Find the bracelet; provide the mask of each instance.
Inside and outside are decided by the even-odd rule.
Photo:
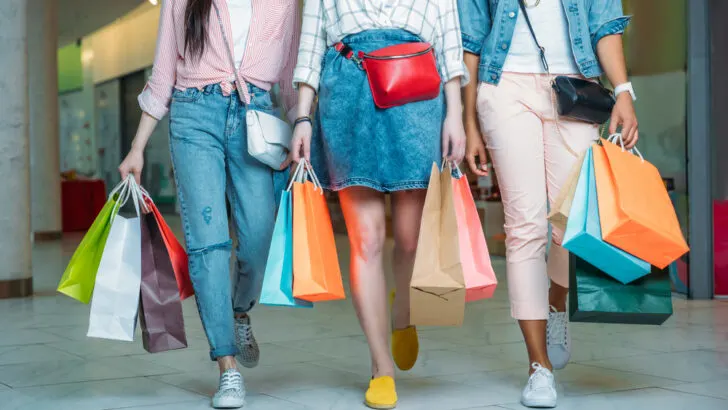
[[[310,116],[303,116],[295,119],[294,123],[294,127],[295,126],[301,123],[307,122],[310,124],[312,124],[312,120]]]

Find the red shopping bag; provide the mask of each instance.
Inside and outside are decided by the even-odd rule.
[[[183,300],[195,294],[189,274],[188,258],[185,250],[179,242],[173,232],[164,219],[156,206],[150,198],[146,197],[145,200],[149,208],[153,213],[159,228],[162,233],[162,236],[171,260],[182,301]]]
[[[497,285],[497,280],[491,262],[483,229],[467,178],[457,170],[453,181],[454,202],[458,229],[458,235],[461,261],[466,289],[466,302],[474,301],[492,297]]]

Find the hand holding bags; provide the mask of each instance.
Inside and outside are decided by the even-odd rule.
[[[573,200],[563,241],[563,247],[623,283],[628,283],[650,273],[651,265],[605,242],[602,238],[599,216],[600,212],[597,199],[597,187],[594,175],[593,158],[592,153],[594,148],[589,148],[584,159]]]
[[[466,288],[466,302],[474,301],[492,297],[497,285],[497,280],[491,263],[484,232],[467,178],[460,172],[459,168],[453,167],[457,173],[454,177],[453,182],[454,203],[456,214],[461,261]]]
[[[312,303],[293,298],[293,208],[290,186],[282,194],[268,256],[260,299],[260,304],[294,307],[313,307]],[[298,176],[303,177],[303,163],[299,163],[298,167],[292,178],[291,185],[295,182]]]
[[[440,173],[436,164],[433,164],[431,175],[423,211],[412,279],[410,286],[410,321],[412,325],[461,325],[463,321],[466,294],[464,277],[460,257],[457,221],[453,197],[452,178],[449,167]]]
[[[99,266],[91,303],[88,337],[93,337],[127,341],[133,341],[139,301],[141,278],[141,240],[139,207],[142,202],[139,190],[132,175],[124,181],[128,185],[124,197],[117,206],[122,207],[131,195],[137,217],[125,218],[120,215],[114,217]]]
[[[293,297],[307,301],[316,302],[341,299],[345,299],[345,293],[341,276],[333,231],[327,205],[322,188],[313,170],[306,161],[301,161],[303,168],[305,182],[293,182],[293,189]],[[312,181],[308,181],[307,177],[311,177]]]
[[[683,236],[672,204],[658,170],[640,156],[636,156],[611,142],[604,141],[594,151],[594,164],[599,202],[601,226],[604,240],[621,249],[662,269],[690,250]],[[609,139],[621,141],[621,136],[615,135]]]
[[[142,339],[145,350],[152,353],[184,348],[187,346],[182,307],[179,290],[172,263],[164,241],[162,232],[153,213],[149,213],[141,217],[141,261],[142,265],[141,288],[139,317],[142,331]],[[146,197],[147,203],[152,203],[151,198]]]

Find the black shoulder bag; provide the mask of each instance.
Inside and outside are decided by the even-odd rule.
[[[556,76],[552,83],[556,96],[558,114],[565,117],[597,124],[602,124],[610,119],[612,110],[615,104],[613,93],[598,83],[582,79],[565,76]],[[520,7],[532,36],[538,48],[542,64],[546,72],[550,73],[545,54],[545,50],[539,43],[528,15],[524,0],[519,0]]]

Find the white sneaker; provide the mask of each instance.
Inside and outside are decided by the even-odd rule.
[[[235,330],[236,344],[238,351],[236,358],[241,365],[247,368],[253,368],[257,366],[259,362],[260,353],[258,345],[253,334],[250,318],[247,314],[244,318],[235,318]]]
[[[568,325],[568,317],[566,312],[557,312],[555,308],[551,305],[547,325],[547,351],[549,359],[554,369],[559,370],[564,368],[569,362],[571,354],[571,340]]]
[[[557,395],[553,373],[538,363],[533,363],[531,366],[535,371],[529,378],[528,382],[522,393],[521,404],[526,407],[533,408],[552,408],[556,407]]]
[[[235,409],[243,407],[245,403],[245,391],[243,378],[237,369],[228,369],[220,376],[219,388],[212,398],[212,407],[218,409]]]

